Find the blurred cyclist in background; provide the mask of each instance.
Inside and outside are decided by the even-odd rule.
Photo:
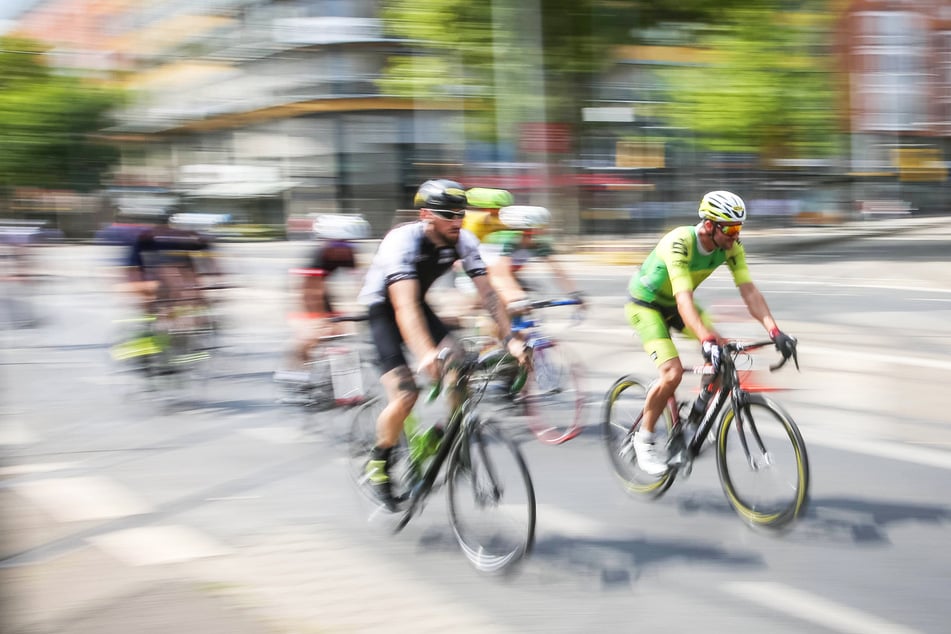
[[[547,231],[552,217],[546,208],[535,206],[508,206],[501,209],[498,218],[505,228],[488,235],[483,241],[480,252],[488,267],[490,281],[509,310],[518,312],[528,295],[528,287],[517,275],[525,265],[533,261],[545,263],[551,271],[553,279],[561,291],[581,301],[582,295],[571,278],[554,257],[553,243]]]
[[[165,209],[157,224],[140,232],[131,243],[124,263],[125,267],[126,288],[137,297],[143,314],[159,314],[168,313],[164,309],[174,304],[206,304],[202,289],[202,278],[207,275],[217,276],[221,273],[215,261],[211,243],[196,231],[175,226],[174,217],[181,209],[181,205],[173,205]]]
[[[354,241],[369,238],[370,230],[369,224],[362,216],[355,214],[324,214],[317,217],[313,229],[318,243],[311,253],[306,267],[292,270],[292,274],[301,277],[298,311],[291,314],[291,322],[294,328],[294,342],[284,369],[276,371],[274,378],[278,381],[304,384],[309,381],[308,365],[321,338],[343,333],[345,326],[327,320],[336,312],[328,284],[328,277],[340,269],[357,270],[357,251]]]
[[[467,212],[462,224],[462,228],[472,232],[480,241],[484,241],[489,234],[507,228],[498,217],[501,208],[513,204],[514,199],[511,193],[502,189],[478,188],[471,188],[465,193],[468,203]]]

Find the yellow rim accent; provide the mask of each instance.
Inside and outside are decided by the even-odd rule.
[[[779,418],[787,435],[792,442],[796,458],[798,491],[796,499],[792,508],[792,517],[798,516],[802,509],[806,494],[805,487],[801,486],[805,479],[805,471],[799,446],[794,437],[790,432],[787,422],[781,414]],[[770,525],[784,515],[787,511],[769,514],[759,513],[747,507],[734,495],[732,489],[725,489],[732,506],[744,518],[758,525]],[[720,452],[724,455],[726,454],[726,439],[729,429],[735,418],[735,412],[731,410],[721,425],[718,443]]]
[[[620,480],[623,486],[629,491],[637,493],[648,493],[659,488],[665,484],[670,477],[670,471],[667,471],[654,482],[645,484],[634,483],[615,472],[616,477]],[[622,392],[633,385],[638,384],[633,381],[627,381],[616,386],[611,393],[611,411],[613,411],[615,403]],[[671,426],[666,414],[665,408],[664,418],[665,424],[669,430]]]

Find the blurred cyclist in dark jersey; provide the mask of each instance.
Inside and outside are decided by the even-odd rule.
[[[318,217],[314,225],[314,233],[319,242],[312,252],[306,267],[292,270],[292,274],[301,278],[299,310],[292,313],[290,317],[295,333],[295,340],[285,368],[275,373],[274,380],[305,384],[309,379],[308,364],[321,337],[341,334],[343,325],[328,321],[335,311],[327,279],[339,269],[357,270],[357,263],[355,241],[369,237],[369,224],[359,215],[325,214]]]
[[[156,313],[156,303],[173,304],[204,303],[201,278],[205,275],[218,275],[220,271],[214,259],[211,243],[196,231],[175,226],[174,216],[179,210],[179,206],[172,206],[163,214],[160,223],[139,233],[133,241],[124,262],[128,289],[139,298],[143,313]]]

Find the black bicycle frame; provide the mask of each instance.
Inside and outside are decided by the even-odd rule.
[[[409,494],[410,498],[408,505],[396,527],[396,531],[401,530],[413,516],[420,503],[426,498],[433,487],[444,464],[464,430],[463,429],[464,416],[468,409],[468,396],[451,414],[438,450],[429,466],[423,474],[419,482],[414,485]],[[462,370],[459,375],[459,382],[465,381],[465,385],[461,386],[457,383],[453,390],[463,389],[468,391],[468,370]]]

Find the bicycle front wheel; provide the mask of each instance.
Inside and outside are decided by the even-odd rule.
[[[602,439],[607,451],[612,469],[626,491],[632,494],[656,498],[663,494],[672,484],[677,470],[671,469],[659,476],[649,475],[638,466],[632,443],[633,435],[640,427],[647,393],[650,387],[631,374],[617,380],[605,396],[602,408]],[[668,445],[672,435],[675,413],[667,406],[654,429],[659,442]]]
[[[783,528],[800,516],[807,506],[809,479],[808,461],[805,444],[797,427],[790,417],[780,406],[761,394],[746,394],[744,403],[737,412],[732,407],[724,413],[717,437],[717,458],[719,475],[727,499],[740,516],[751,525],[775,529]]]
[[[583,430],[582,421],[585,399],[582,384],[583,367],[569,349],[552,340],[532,351],[531,365],[526,383],[518,398],[523,401],[531,430],[540,441],[550,444],[561,444],[579,435]]]
[[[448,485],[449,519],[457,540],[466,556],[475,567],[482,572],[497,573],[506,571],[531,552],[534,541],[536,510],[535,497],[531,478],[518,446],[491,420],[470,419],[450,455],[447,475]]]

